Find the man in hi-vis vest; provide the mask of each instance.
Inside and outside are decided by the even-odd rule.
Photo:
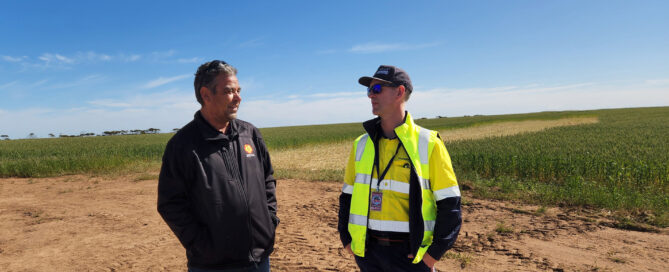
[[[362,271],[430,271],[445,252],[453,246],[461,227],[460,193],[449,155],[438,133],[416,125],[411,116],[405,109],[405,104],[413,90],[410,78],[406,72],[398,67],[381,65],[372,77],[361,77],[358,82],[367,88],[367,94],[371,101],[373,114],[379,116],[362,124],[367,133],[357,138],[350,153],[345,174],[345,181],[340,198],[339,223],[338,228],[341,240],[347,251],[354,255],[357,263]]]

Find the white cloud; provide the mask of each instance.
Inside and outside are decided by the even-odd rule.
[[[18,81],[13,81],[8,83],[2,84],[0,86],[0,90],[13,86],[15,86],[20,82]]]
[[[104,61],[108,61],[112,60],[112,57],[108,55],[96,53],[92,51],[87,51],[89,52],[80,52],[76,53],[75,58],[78,62],[82,62],[86,61],[91,62]]]
[[[124,54],[120,54],[118,58],[125,62],[133,62],[139,60],[141,57],[141,55],[137,54],[126,55]]]
[[[353,97],[357,97],[361,95],[362,93],[364,97],[364,92],[339,92],[335,93],[319,93],[307,95],[304,97],[315,98],[340,98]]]
[[[33,132],[39,137],[46,137],[50,133],[57,134],[78,134],[82,132],[89,132],[100,133],[107,130],[115,130],[144,129],[152,127],[159,128],[165,131],[170,131],[174,128],[181,127],[191,120],[195,111],[199,110],[199,105],[195,100],[194,95],[189,92],[182,92],[175,90],[163,92],[137,95],[130,97],[114,99],[113,98],[88,101],[86,106],[65,109],[45,108],[31,108],[14,110],[0,109],[0,134],[7,134],[13,139],[26,137],[29,133]]]
[[[26,56],[16,57],[11,56],[7,56],[3,55],[4,56],[0,56],[2,59],[3,60],[9,62],[20,62],[27,58]]]
[[[378,53],[394,51],[400,51],[421,49],[425,48],[434,47],[441,44],[437,42],[431,43],[417,44],[395,43],[386,43],[370,42],[365,44],[354,45],[348,52],[365,54],[374,53]]]
[[[665,78],[667,79],[660,79],[646,80],[645,83],[649,85],[669,85],[669,78]]]
[[[50,85],[48,89],[57,89],[70,88],[89,85],[95,84],[100,82],[106,78],[105,76],[101,75],[93,74],[95,75],[89,75],[75,80],[69,81],[62,83],[55,83]],[[41,84],[46,83],[46,79],[45,81]]]
[[[133,96],[115,99],[113,98],[93,100],[86,103],[98,107],[111,108],[138,109],[143,108],[148,109],[163,108],[167,107],[172,108],[190,108],[190,105],[196,104],[194,95],[190,92],[180,91],[174,89],[168,91],[144,94],[138,94]]]
[[[46,137],[50,132],[56,135],[63,134],[78,134],[84,132],[102,133],[107,130],[123,130],[157,128],[167,131],[185,125],[192,117],[197,108],[195,106],[186,110],[178,108],[165,107],[150,109],[141,109],[127,108],[119,109],[89,108],[66,110],[37,109],[13,111],[6,111],[1,113],[0,124],[3,128],[11,125],[11,131],[7,130],[0,131],[1,134],[7,134],[13,139],[26,137],[29,133],[33,132],[39,137]],[[9,123],[11,119],[23,121]]]
[[[148,89],[153,88],[160,86],[179,80],[192,76],[193,75],[187,74],[182,74],[184,75],[180,75],[166,78],[162,77],[159,78],[151,81],[145,84],[143,87]]]
[[[415,118],[425,117],[502,114],[528,112],[632,107],[669,106],[669,88],[650,86],[639,83],[624,86],[617,84],[583,83],[552,86],[539,85],[484,88],[454,89],[450,88],[416,89],[406,107]],[[50,133],[77,134],[84,131],[99,133],[106,130],[159,128],[166,131],[183,126],[192,119],[193,113],[200,108],[191,91],[181,90],[170,90],[163,92],[140,94],[123,98],[110,98],[88,101],[85,106],[68,109],[32,109],[16,110],[0,109],[0,134],[9,134],[11,138],[24,138],[32,131],[43,138]],[[261,127],[352,122],[359,122],[373,118],[368,98],[359,92],[324,93],[320,93],[279,98],[255,99],[243,99],[238,117]]]
[[[18,57],[1,55],[0,59],[7,62],[20,63],[30,67],[51,68],[70,68],[76,64],[86,63],[109,62],[115,61],[118,62],[135,62],[142,59],[159,62],[168,60],[175,55],[177,51],[173,50],[159,51],[152,52],[145,57],[140,54],[125,54],[127,53],[111,54],[100,53],[93,51],[81,51],[70,54],[52,53],[44,53],[32,61],[26,56]],[[174,60],[169,60],[181,63],[194,63],[204,60],[196,56],[192,58],[181,58]]]
[[[659,106],[669,106],[669,95],[666,95],[669,90],[660,88],[644,88],[640,86],[619,86],[590,83],[582,83],[557,86],[548,86],[522,87],[510,89],[485,88],[473,89],[455,89],[439,88],[427,90],[418,90],[412,95],[407,107],[413,112],[415,117],[455,116],[482,114],[486,115],[546,111],[579,110],[610,108]]]
[[[74,63],[74,59],[69,58],[61,55],[60,54],[44,53],[43,55],[38,58],[48,64],[53,63],[60,63],[69,64]]]
[[[132,55],[119,54],[114,56],[109,54],[99,53],[92,51],[85,52],[76,52],[71,55],[67,55],[55,53],[44,53],[38,58],[43,64],[50,65],[54,65],[57,67],[67,67],[75,64],[117,61],[132,62],[138,60],[142,56],[134,54]],[[45,67],[34,63],[25,63],[28,65]],[[23,59],[27,59],[27,57],[23,57]]]
[[[305,100],[297,98],[286,100],[259,100],[243,102],[240,106],[239,118],[250,122],[260,127],[268,127],[292,125],[319,124],[362,121],[368,118],[372,118],[371,109],[367,98],[363,96],[355,98],[350,97],[344,98],[334,98],[310,100]]]
[[[87,102],[90,104],[94,106],[108,107],[112,107],[125,108],[132,106],[132,104],[124,102],[119,101],[115,99],[100,99],[98,100],[94,100]],[[76,109],[71,109],[74,110]]]
[[[156,51],[151,53],[151,56],[156,60],[161,60],[175,55],[176,54],[176,50],[170,49],[171,50],[163,51]]]

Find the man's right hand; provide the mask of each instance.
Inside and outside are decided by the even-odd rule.
[[[351,247],[351,245],[349,242],[349,244],[345,246],[345,248],[349,254],[352,254],[350,255],[354,256],[354,252],[353,254]]]

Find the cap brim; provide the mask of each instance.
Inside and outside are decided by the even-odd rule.
[[[364,76],[360,78],[359,77],[358,83],[366,87],[368,87],[370,84],[372,80],[376,80],[384,82],[390,84],[392,84],[392,82],[387,80],[375,77]]]

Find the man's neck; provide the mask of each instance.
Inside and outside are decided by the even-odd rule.
[[[226,133],[230,122],[229,121],[221,122],[215,118],[207,111],[203,109],[201,109],[201,113],[204,119],[215,129],[219,131],[224,134]]]
[[[395,133],[394,129],[404,123],[405,115],[406,114],[404,110],[396,111],[391,114],[382,116],[381,119],[381,126],[383,134],[386,138],[392,139],[396,137],[396,133]]]

